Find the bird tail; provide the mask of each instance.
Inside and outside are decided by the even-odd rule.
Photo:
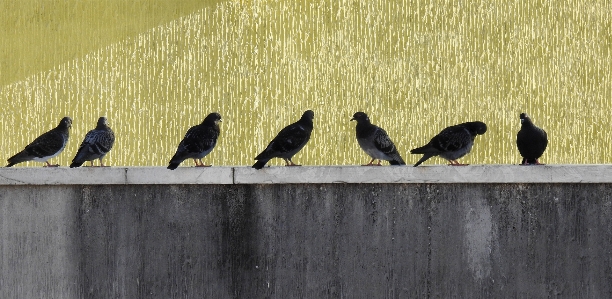
[[[172,160],[169,164],[169,167],[168,165],[167,169],[174,170],[180,165],[180,162],[176,163],[178,162],[174,162]]]
[[[434,156],[434,154],[429,153],[425,153],[421,159],[413,166],[416,167],[430,158]],[[411,152],[412,154],[412,151]]]
[[[406,164],[403,159],[399,154],[400,153],[396,152],[390,157],[393,159],[389,161],[390,165],[404,165]]]
[[[80,167],[84,162],[77,161],[73,161],[70,165],[70,168]]]
[[[179,148],[175,154],[173,156],[169,162],[169,167],[168,165],[167,169],[173,170],[177,168],[182,162],[189,158],[189,154],[184,151],[183,151]]]
[[[263,160],[258,160],[252,167],[252,168],[259,169],[263,168],[265,165],[269,160],[265,159]]]
[[[16,164],[27,161],[31,159],[30,155],[27,152],[23,151],[22,151],[9,158],[9,159],[6,161],[10,163],[5,167],[11,167]]]
[[[393,160],[389,161],[390,165],[406,165],[406,163],[402,160]]]
[[[428,144],[414,149],[413,149],[409,152],[412,154],[424,154],[431,153],[437,150]]]

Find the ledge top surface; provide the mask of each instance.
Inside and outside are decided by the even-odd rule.
[[[0,168],[0,185],[86,185],[149,184],[235,184],[351,183],[612,183],[612,165],[582,164],[527,166],[494,164],[490,165],[451,166],[439,165],[414,167],[410,166],[316,166],[286,167],[282,166],[266,167],[258,171],[248,166],[180,167],[173,171],[162,167],[110,167],[106,168],[90,167],[71,168],[65,167],[52,168],[40,167],[26,167]]]

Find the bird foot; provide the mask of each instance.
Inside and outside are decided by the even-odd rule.
[[[300,165],[292,163],[293,164],[287,164],[284,166],[303,166],[301,165]]]
[[[449,166],[467,166],[470,164],[465,164],[459,163],[459,162],[455,160],[451,160]]]
[[[374,159],[372,159],[368,164],[362,165],[360,166],[382,166],[380,159],[377,164],[372,163],[376,160]]]
[[[530,163],[529,161],[531,160],[527,159],[524,159],[521,164],[518,165],[522,165],[524,166],[541,165],[545,165],[547,164],[540,163],[538,159],[535,159],[535,163]]]
[[[47,165],[43,165],[43,167],[58,167],[61,165],[57,164],[48,164],[47,162]]]
[[[541,165],[545,165],[547,164],[539,163],[540,162],[532,163],[526,163],[528,162],[520,164],[518,165],[523,166],[532,166]]]
[[[199,164],[194,167],[211,167],[212,165]]]

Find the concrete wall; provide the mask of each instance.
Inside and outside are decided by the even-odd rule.
[[[112,172],[128,173],[123,169],[32,169],[0,170],[0,177],[7,179],[0,186],[0,298],[534,298],[551,297],[574,298],[612,298],[612,189],[610,183],[558,183],[555,176],[549,177],[550,183],[470,183],[469,171],[482,172],[478,167],[455,168],[441,166],[416,169],[409,167],[360,168],[349,167],[338,170],[348,173],[367,170],[374,177],[400,171],[399,177],[411,177],[415,171],[449,173],[438,180],[464,180],[460,183],[334,183],[339,175],[328,167],[272,168],[255,173],[261,178],[281,172],[283,181],[303,177],[303,173],[321,173],[318,177],[330,176],[330,182],[279,184],[268,176],[265,183],[208,184],[206,177],[216,180],[227,168],[200,170],[185,168],[175,172],[159,168],[129,169],[142,172],[140,183],[131,184],[105,183]],[[516,171],[547,171],[536,167],[494,166],[510,180]],[[252,171],[246,168],[230,168],[229,177],[235,181],[237,173]],[[26,183],[36,177],[32,171],[51,180]],[[99,182],[75,184],[75,180],[95,180]],[[183,174],[187,184],[169,183],[180,179]],[[457,179],[455,171],[468,172]],[[577,172],[568,165],[568,174]]]

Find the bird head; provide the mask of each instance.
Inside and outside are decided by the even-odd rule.
[[[202,123],[207,123],[211,124],[213,123],[217,125],[220,123],[218,122],[222,122],[221,116],[219,113],[215,112],[211,113],[206,117]]]
[[[314,118],[314,112],[311,110],[307,110],[303,113],[302,118],[303,119],[307,119],[312,121]]]
[[[521,124],[525,122],[525,121],[529,122],[531,121],[529,115],[526,113],[522,113],[521,112],[520,117]]]
[[[480,135],[484,134],[487,130],[487,127],[485,123],[479,121],[475,121],[473,122],[468,122],[464,124],[467,128],[469,131],[474,133],[474,135]]]
[[[363,112],[356,112],[353,116],[353,118],[349,121],[353,121],[354,120],[358,122],[359,123],[363,123],[370,122],[369,118],[367,114]]]
[[[100,117],[97,122],[97,127],[96,127],[97,129],[106,127],[107,125],[108,127],[108,122],[106,117]]]
[[[72,123],[72,119],[69,117],[67,116],[61,119],[59,126],[70,128],[71,128]]]

